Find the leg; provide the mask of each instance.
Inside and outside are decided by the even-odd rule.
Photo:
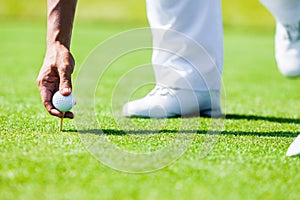
[[[300,76],[300,0],[260,0],[269,10],[276,19],[276,29],[275,44],[276,58],[279,70],[286,76],[291,77],[295,77]],[[285,154],[288,156],[295,156],[300,155],[300,135],[299,135],[290,146]]]
[[[272,14],[276,20],[276,25],[275,48],[275,55],[279,70],[284,75],[288,77],[295,77],[300,76],[300,0],[260,0]]]
[[[221,76],[223,64],[223,33],[220,0],[186,0],[182,1],[168,0],[147,0],[147,14],[153,37],[153,51],[152,60],[157,86],[150,94],[143,98],[126,104],[123,109],[124,116],[151,117],[170,117],[195,114],[201,112],[210,115],[212,110],[219,114],[221,113],[219,102],[220,98]]]
[[[177,85],[173,82],[166,82],[165,77],[161,77],[162,71],[166,70],[166,73],[170,73],[175,70],[181,78],[185,78],[189,80],[193,90],[197,90],[201,91],[211,89],[220,90],[220,77],[200,77],[196,71],[200,72],[202,76],[208,74],[208,72],[213,72],[217,69],[221,73],[223,64],[223,35],[220,0],[188,0],[179,2],[172,0],[147,0],[147,10],[148,18],[153,35],[153,46],[154,48],[152,60],[157,82],[172,87],[177,87],[182,88],[182,85]],[[212,78],[219,84],[213,84],[207,85]],[[169,29],[182,34],[183,36],[170,33]],[[182,57],[173,55],[179,51]],[[199,49],[196,44],[200,45],[205,49]],[[159,49],[167,49],[170,53],[165,52]],[[212,59],[211,64],[208,60],[208,56]],[[178,46],[174,46],[174,42],[178,44]],[[207,51],[206,55],[201,51]],[[186,39],[190,37],[193,41]],[[203,64],[204,60],[207,62]]]

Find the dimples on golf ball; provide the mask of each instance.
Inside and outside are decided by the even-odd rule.
[[[71,94],[68,96],[63,96],[58,90],[54,95],[52,99],[53,106],[57,109],[62,112],[66,112],[70,110],[71,110],[74,105],[74,99],[72,94]]]

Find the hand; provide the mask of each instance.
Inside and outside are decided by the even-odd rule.
[[[68,48],[63,45],[59,43],[55,43],[48,46],[45,58],[44,57],[44,62],[37,79],[37,83],[40,91],[40,95],[43,103],[46,109],[51,115],[56,116],[60,118],[64,117],[67,118],[74,118],[73,112],[66,112],[63,117],[63,113],[56,109],[55,108],[52,103],[52,98],[55,92],[59,90],[62,95],[67,96],[72,93],[72,87],[71,76],[73,72],[75,61],[73,57]]]

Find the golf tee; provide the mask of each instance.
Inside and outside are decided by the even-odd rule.
[[[62,112],[62,116],[60,120],[60,123],[59,130],[61,133],[63,125],[63,121],[65,113],[65,112]]]

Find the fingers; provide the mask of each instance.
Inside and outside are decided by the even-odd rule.
[[[64,118],[74,119],[72,118],[74,118],[74,114],[71,112],[66,112],[64,116]]]
[[[60,81],[59,88],[60,93],[64,96],[67,96],[71,94],[72,93],[72,89],[71,74],[70,70],[66,69],[67,70],[59,70]]]
[[[55,109],[51,109],[49,112],[50,114],[57,117],[62,118],[62,117],[72,119],[74,118],[74,114],[71,112],[66,112],[63,116],[63,113],[54,108]]]
[[[71,77],[73,72],[74,66],[74,60],[71,54],[69,52],[68,55],[64,56],[64,60],[63,65],[58,68],[58,72],[60,80],[59,83],[59,90],[62,95],[67,96],[71,94],[72,92],[72,84]]]
[[[63,118],[61,117],[72,119],[74,118],[74,114],[71,112],[66,112],[65,115],[54,107],[52,103],[52,99],[53,93],[52,91],[47,89],[47,87],[41,86],[40,89],[40,93],[42,100],[43,103],[46,109],[52,116],[57,116],[55,117]]]
[[[45,58],[44,59],[44,63],[40,71],[37,81],[38,86],[40,91],[40,95],[43,103],[47,111],[52,115],[60,118],[64,117],[65,118],[70,118],[70,119],[74,118],[74,114],[71,112],[66,112],[65,115],[54,107],[52,103],[52,98],[55,92],[59,90],[62,95],[67,96],[72,93],[72,83],[71,78],[73,71],[75,63],[74,59],[72,55],[69,50],[62,45],[54,44],[56,46],[48,47]]]
[[[68,86],[63,85],[62,87],[61,85],[62,90],[61,88],[60,92],[63,96],[67,96],[71,94],[72,92],[72,88]]]
[[[58,75],[52,75],[46,71],[42,68],[37,80],[37,82],[39,89],[41,98],[44,105],[47,111],[53,116],[55,116],[61,118],[63,117],[63,113],[58,110],[53,106],[52,102],[52,98],[54,94],[58,89]],[[66,112],[64,116],[64,118],[68,118],[73,119],[75,115],[71,112]],[[64,94],[72,93],[71,92],[71,90],[65,89],[64,90]]]
[[[63,113],[58,110],[53,106],[52,101],[52,97],[54,92],[51,92],[56,90],[51,90],[51,85],[50,85],[45,82],[44,81],[44,85],[38,83],[39,85],[40,95],[43,103],[47,111],[53,116],[55,116],[61,118],[63,117]],[[66,112],[64,116],[64,118],[68,118],[72,119],[74,118],[74,114],[71,112]]]
[[[63,118],[61,117],[72,119],[74,118],[74,114],[71,112],[66,112],[63,116],[63,113],[56,109],[55,108],[52,104],[51,102],[51,105],[49,104],[50,102],[46,102],[44,103],[45,107],[49,113],[50,114],[53,116],[55,116],[59,118]]]
[[[53,77],[51,76],[42,68],[38,77],[37,82],[39,88],[40,94],[40,96],[42,100],[42,102],[47,111],[52,115],[60,117],[61,116],[58,112],[54,107],[52,103],[52,97],[56,88],[58,88],[57,84],[57,80],[53,79]]]

